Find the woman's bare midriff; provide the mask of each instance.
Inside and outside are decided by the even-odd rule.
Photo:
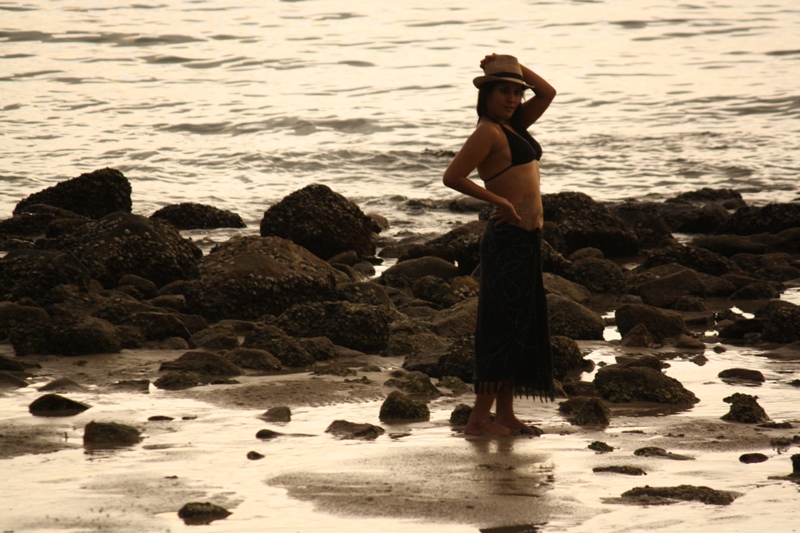
[[[499,176],[485,184],[486,189],[493,193],[505,198],[512,203],[522,220],[516,225],[528,231],[532,231],[542,227],[544,222],[540,185],[539,162],[535,160],[526,164],[512,167]]]

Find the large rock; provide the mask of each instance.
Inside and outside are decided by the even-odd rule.
[[[588,257],[573,262],[565,274],[568,279],[587,288],[591,291],[601,293],[619,293],[623,291],[625,287],[622,270],[617,264],[609,260],[595,257]]]
[[[0,300],[16,301],[25,297],[38,301],[46,297],[51,290],[59,285],[68,284],[75,285],[83,289],[87,289],[91,278],[90,272],[76,256],[68,252],[64,252],[40,250],[15,250],[10,252],[4,257],[0,258]]]
[[[545,290],[547,294],[553,294],[567,298],[581,304],[586,303],[591,297],[591,291],[582,285],[568,280],[555,274],[548,272],[543,272],[543,282]]]
[[[625,227],[624,223],[607,208],[591,199],[588,195],[576,191],[542,195],[544,211],[550,221],[558,225],[570,253],[584,247],[591,246],[602,250],[606,256],[620,256],[633,255],[638,252],[638,240],[635,234]]]
[[[60,314],[45,322],[29,323],[12,327],[9,332],[9,338],[17,356],[40,354],[73,356],[103,353],[119,353],[122,348],[122,342],[116,327],[105,320],[78,314]]]
[[[560,335],[576,340],[602,340],[605,324],[601,316],[588,308],[569,299],[553,294],[547,294],[547,301],[550,331],[552,335]]]
[[[696,247],[704,248],[727,257],[731,257],[739,253],[762,254],[767,252],[767,246],[764,242],[760,242],[746,236],[734,235],[703,235],[692,240],[692,245]]]
[[[729,422],[752,423],[762,423],[769,422],[770,418],[764,410],[757,402],[758,397],[740,393],[734,393],[733,395],[723,398],[724,402],[731,404],[729,412],[721,417],[721,419]]]
[[[46,322],[50,320],[50,316],[45,309],[38,307],[21,305],[7,301],[0,301],[0,338],[6,338],[13,327]],[[1,366],[0,364],[0,370],[7,370]]]
[[[400,316],[395,309],[385,306],[379,306],[346,302],[320,302],[314,303],[299,304],[287,310],[277,318],[276,324],[290,335],[298,337],[326,337],[336,344],[360,351],[381,351],[387,347],[391,323]]]
[[[175,228],[170,224],[136,215],[117,212],[92,223],[77,228],[74,232],[59,238],[41,240],[36,244],[40,247],[71,252],[89,269],[93,278],[97,279],[107,288],[116,287],[123,276],[133,274],[151,281],[160,287],[174,281],[194,277],[197,273],[197,261],[202,253],[190,240],[183,238]]]
[[[675,312],[659,309],[655,307],[642,304],[624,304],[615,311],[615,321],[620,334],[624,336],[638,324],[643,324],[656,342],[661,342],[667,338],[677,337],[688,332],[685,324],[681,315]]]
[[[229,228],[245,228],[246,225],[238,214],[211,206],[194,203],[181,203],[168,205],[154,212],[149,218],[167,221],[179,230]]]
[[[362,257],[372,257],[375,253],[375,244],[373,238],[371,221],[357,205],[324,185],[314,184],[292,193],[266,211],[260,225],[260,232],[263,237],[274,236],[288,239],[307,249],[320,258],[327,259],[340,253],[352,250]]]
[[[675,303],[683,297],[689,295],[705,297],[705,285],[697,273],[690,269],[684,269],[676,273],[655,279],[640,285],[637,290],[637,294],[641,297],[644,304],[662,308],[672,307]]]
[[[721,276],[729,272],[739,270],[737,265],[722,255],[703,248],[691,246],[676,246],[667,248],[662,248],[651,252],[642,264],[642,268],[647,269],[671,263],[676,263],[693,269],[697,271],[717,276]]]
[[[760,207],[743,207],[739,209],[724,223],[718,227],[717,233],[722,234],[751,235],[762,233],[778,233],[784,230],[800,226],[800,203],[776,203]]]
[[[281,370],[282,365],[279,359],[266,350],[240,347],[224,353],[223,356],[237,366],[244,369],[249,369],[264,372],[269,372]]]
[[[453,264],[438,257],[427,256],[397,263],[384,271],[380,278],[380,283],[393,287],[404,288],[410,288],[418,280],[426,276],[435,276],[443,279],[447,281],[460,275],[458,267]]]
[[[700,401],[692,392],[685,389],[681,383],[657,370],[644,366],[627,366],[615,364],[604,367],[597,371],[594,381],[597,390],[603,399],[616,403],[621,403],[643,401],[682,405],[691,405]]]
[[[762,335],[762,339],[767,342],[786,343],[791,343],[800,340],[800,308],[792,307],[783,307],[778,309],[770,316],[768,321],[764,328]]]
[[[438,312],[431,322],[430,328],[438,335],[445,337],[461,337],[465,335],[470,335],[474,333],[477,318],[478,300],[477,296],[465,300],[449,308]]]
[[[554,370],[554,378],[562,382],[569,373],[586,370],[590,367],[592,363],[586,360],[581,353],[577,343],[574,340],[563,336],[555,335],[551,337],[551,344],[553,356]]]
[[[329,299],[334,294],[336,278],[332,267],[305,249],[287,240],[277,237],[244,236],[235,237],[213,249],[199,264],[200,277],[186,283],[185,294],[187,305],[194,313],[199,314],[214,322],[225,319],[255,320],[267,314],[278,315],[297,303]]]
[[[712,233],[730,217],[726,208],[720,204],[715,202],[702,205],[668,201],[658,206],[657,211],[672,231],[682,233]]]
[[[27,207],[34,204],[46,204],[51,206],[58,207],[89,218],[98,219],[116,211],[131,212],[132,205],[131,196],[131,185],[121,172],[115,169],[105,168],[65,181],[31,195],[19,202],[15,208],[14,215],[24,211]]]
[[[267,327],[257,330],[245,337],[243,344],[243,348],[262,350],[268,352],[280,361],[282,367],[299,368],[312,366],[315,362],[313,355],[308,352],[303,346],[299,340],[285,334],[281,329],[274,326],[267,326]]]
[[[627,228],[634,232],[638,239],[639,245],[643,248],[654,248],[660,246],[663,242],[673,238],[670,228],[656,210],[652,208],[651,204],[642,204],[635,202],[630,202],[617,205],[610,207],[613,213],[621,219]]]
[[[11,218],[0,221],[0,239],[19,238],[34,238],[45,234],[51,224],[57,221],[67,221],[63,224],[77,224],[84,223],[90,219],[63,209],[43,204],[29,204],[22,209]]]
[[[186,352],[176,360],[162,363],[160,370],[165,370],[185,372],[192,372],[208,376],[221,376],[226,377],[242,375],[242,370],[228,359],[214,353],[198,350]]]

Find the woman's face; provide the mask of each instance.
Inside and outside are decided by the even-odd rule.
[[[508,121],[521,102],[524,89],[521,85],[510,82],[500,82],[494,89],[490,95],[487,102],[487,110],[491,116],[497,120]]]

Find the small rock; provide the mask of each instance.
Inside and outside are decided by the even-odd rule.
[[[325,432],[330,433],[341,439],[356,439],[373,440],[384,433],[386,431],[381,427],[366,423],[355,423],[344,420],[336,420],[329,425]]]
[[[394,391],[386,398],[381,407],[379,417],[381,421],[426,421],[430,419],[430,411],[425,403],[412,400],[399,391]]]
[[[450,424],[454,426],[465,426],[467,423],[472,412],[472,408],[468,405],[464,404],[458,404],[454,409],[451,414],[449,420]]]
[[[390,387],[395,387],[410,395],[427,399],[432,399],[440,397],[441,393],[432,383],[428,375],[418,371],[411,371],[398,378],[394,378],[385,382],[384,385]]]
[[[723,399],[724,402],[731,404],[730,411],[720,419],[731,422],[752,423],[764,423],[771,420],[762,407],[756,401],[758,397],[740,393],[736,393]]]
[[[694,460],[693,457],[672,453],[658,447],[643,447],[634,451],[634,455],[646,457],[656,457],[677,460]]]
[[[610,422],[610,411],[602,402],[599,398],[592,397],[587,399],[575,413],[571,420],[572,424],[583,426],[607,426]]]
[[[117,390],[121,390],[137,392],[149,392],[150,381],[146,379],[141,380],[122,380],[117,382],[110,385],[111,388]]]
[[[247,453],[247,458],[250,460],[259,460],[264,458],[265,456],[255,451],[251,451]]]
[[[37,389],[42,392],[56,391],[61,392],[81,392],[87,389],[69,378],[58,378]]]
[[[739,461],[746,464],[760,463],[768,460],[767,456],[761,453],[747,453],[739,456]]]
[[[84,446],[95,448],[102,448],[124,446],[128,446],[139,443],[142,439],[139,430],[130,426],[113,422],[96,422],[92,421],[85,426],[84,431],[83,440]]]
[[[4,389],[19,388],[23,388],[28,386],[28,383],[23,379],[19,378],[8,372],[0,370],[0,390]]]
[[[611,465],[613,466],[597,467],[593,468],[593,472],[597,473],[600,472],[607,472],[639,476],[643,475],[647,475],[645,471],[641,468],[632,466],[624,465]]]
[[[637,487],[625,492],[621,496],[623,500],[646,505],[675,503],[679,501],[698,501],[706,504],[721,505],[727,505],[733,502],[736,497],[733,493],[717,490],[701,486],[681,485],[674,487]]]
[[[172,417],[167,416],[163,415],[153,415],[155,416],[150,416],[147,421],[171,421],[175,419]]]
[[[264,420],[274,422],[291,422],[291,409],[287,406],[277,406],[269,409],[259,417]]]
[[[215,520],[224,519],[232,513],[221,507],[211,503],[205,502],[191,502],[184,505],[178,512],[178,516],[183,520],[186,525],[206,525]]]
[[[257,432],[256,438],[263,440],[267,440],[275,438],[282,435],[281,433],[268,429],[262,429]]]
[[[615,449],[613,447],[601,441],[595,441],[589,444],[588,449],[601,453],[606,453],[611,452]]]
[[[739,380],[762,383],[766,380],[760,371],[740,368],[722,370],[718,375],[718,377],[724,380],[740,381]]]
[[[155,381],[154,385],[158,388],[166,390],[182,390],[197,386],[201,384],[199,380],[195,375],[185,372],[169,372],[162,376]]]
[[[35,416],[51,417],[74,416],[90,408],[89,405],[66,398],[56,394],[47,394],[33,401],[29,407],[29,412]]]
[[[454,376],[444,376],[437,382],[437,387],[441,387],[449,389],[452,391],[453,395],[460,395],[465,393],[471,390],[471,387],[458,377]]]

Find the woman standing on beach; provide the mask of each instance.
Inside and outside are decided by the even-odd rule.
[[[514,416],[514,395],[530,395],[553,399],[552,360],[546,302],[542,280],[541,231],[544,221],[540,185],[539,162],[543,150],[526,130],[546,111],[556,94],[555,89],[541,77],[518,62],[514,56],[491,54],[479,63],[485,74],[472,80],[479,91],[477,109],[479,120],[476,128],[445,171],[443,181],[446,186],[496,206],[480,242],[480,291],[475,340],[475,405],[465,430],[468,435],[507,435],[534,432]],[[483,187],[470,180],[467,176],[477,168]],[[535,96],[523,102],[523,92],[531,88]],[[490,411],[496,400],[497,405],[495,421],[490,420]]]

